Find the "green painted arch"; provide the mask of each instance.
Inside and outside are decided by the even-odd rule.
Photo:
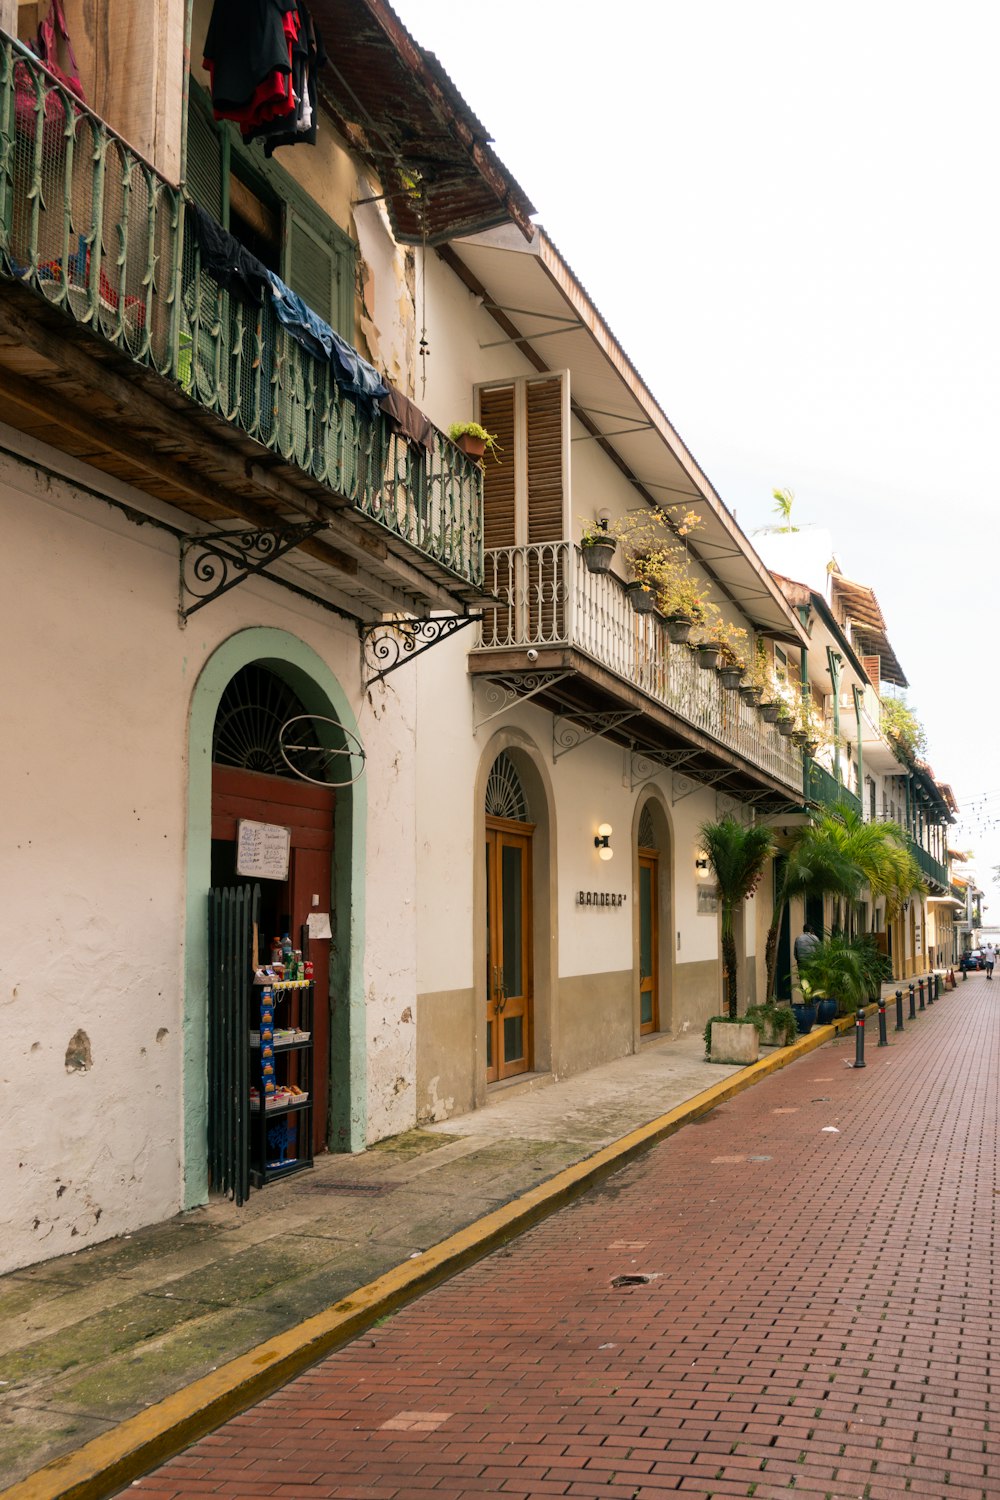
[[[334,718],[359,739],[357,720],[342,687],[323,659],[297,637],[278,629],[257,627],[241,630],[219,645],[203,666],[193,690],[190,708],[184,985],[183,1070],[184,1207],[190,1208],[207,1201],[207,898],[211,876],[211,821],[212,741],[216,713],[226,685],[241,668],[257,662],[288,682],[309,712]],[[352,1151],[364,1149],[366,1134],[366,1072],[363,974],[365,837],[368,820],[366,777],[338,795],[335,812],[331,965],[331,1054],[340,1061],[331,1080],[331,1149]]]

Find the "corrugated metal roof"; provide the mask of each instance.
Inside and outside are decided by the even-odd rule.
[[[880,657],[881,680],[906,688],[909,684],[887,635],[887,626],[876,596],[871,588],[834,573],[831,577],[831,601],[835,612],[842,621],[850,621],[856,646],[860,654]]]
[[[487,131],[470,109],[437,59],[420,47],[385,0],[309,0],[331,61],[320,76],[321,103],[353,146],[370,159],[379,174],[392,227],[398,242],[434,244],[510,222],[530,239],[533,205],[491,148]]]

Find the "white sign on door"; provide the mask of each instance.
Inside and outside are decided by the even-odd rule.
[[[238,819],[236,869],[237,875],[283,881],[288,879],[291,831],[289,827]]]

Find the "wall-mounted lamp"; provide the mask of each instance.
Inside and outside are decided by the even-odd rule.
[[[710,863],[707,854],[699,850],[696,854],[695,864],[696,874],[699,879],[708,879],[710,875]]]
[[[608,531],[611,519],[611,513],[609,509],[605,508],[601,508],[596,511],[595,515],[596,523],[601,530]]]
[[[594,846],[598,850],[601,861],[610,861],[613,857],[613,851],[610,847],[610,840],[613,830],[611,825],[603,822],[599,827],[594,839]]]

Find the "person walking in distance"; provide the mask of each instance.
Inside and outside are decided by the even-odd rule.
[[[996,950],[991,943],[987,943],[984,949],[984,960],[987,979],[991,981],[993,976],[993,971],[996,960]]]

